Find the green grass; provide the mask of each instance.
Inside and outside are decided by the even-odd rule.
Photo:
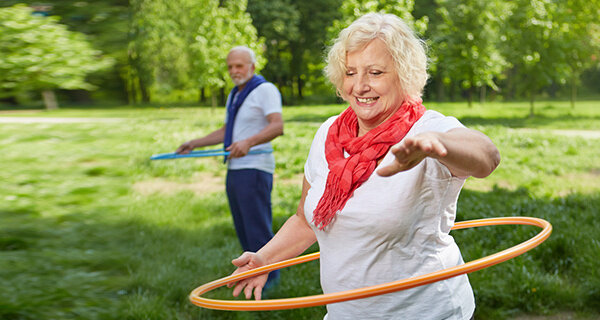
[[[190,304],[186,296],[198,285],[229,274],[233,269],[229,261],[240,253],[223,189],[224,167],[218,158],[152,161],[147,158],[154,153],[170,152],[182,142],[218,128],[223,120],[223,108],[126,108],[68,109],[46,112],[20,113],[9,116],[117,118],[117,122],[0,124],[0,148],[2,152],[0,178],[0,319],[317,319],[323,316],[325,307],[265,312],[234,312],[206,310]],[[485,132],[497,145],[503,157],[500,167],[487,179],[470,179],[460,196],[458,220],[517,215],[540,217],[553,223],[554,233],[541,246],[510,261],[470,274],[470,280],[477,297],[477,319],[504,319],[523,314],[551,314],[568,310],[584,318],[600,317],[600,281],[598,255],[600,251],[600,224],[596,218],[600,210],[600,172],[598,138],[568,137],[551,130],[598,130],[600,126],[600,102],[579,102],[573,111],[567,102],[541,102],[536,104],[537,117],[528,117],[528,103],[488,104],[469,108],[464,104],[427,104],[430,108],[455,116],[469,126]],[[275,141],[277,164],[273,202],[275,228],[279,227],[296,208],[304,162],[314,132],[325,119],[341,111],[345,106],[288,107],[284,109],[285,135]],[[453,233],[467,262],[522,242],[538,232],[538,228],[523,226],[497,226],[457,231]],[[318,262],[283,269],[280,285],[268,293],[270,298],[305,296],[320,293]],[[230,290],[218,288],[208,296],[230,299]]]

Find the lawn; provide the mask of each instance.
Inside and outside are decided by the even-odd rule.
[[[230,218],[223,185],[225,172],[221,159],[213,158],[149,161],[150,154],[173,151],[180,143],[218,128],[222,122],[224,108],[125,107],[101,109],[63,109],[50,112],[2,113],[0,117],[86,118],[90,121],[60,122],[0,123],[1,168],[0,173],[0,290],[0,319],[319,319],[325,314],[325,307],[263,312],[234,312],[206,310],[193,305],[186,300],[190,291],[201,284],[229,274],[233,269],[229,261],[241,253]],[[469,108],[464,104],[430,104],[426,106],[458,118],[467,126],[483,131],[496,143],[502,155],[502,163],[488,179],[469,179],[459,201],[458,220],[520,215],[544,218],[555,226],[552,236],[538,248],[514,259],[469,275],[477,300],[476,319],[504,319],[526,314],[545,315],[569,311],[584,319],[600,317],[600,223],[596,217],[600,211],[600,134],[600,101],[586,101],[571,109],[568,102],[537,102],[535,117],[528,117],[528,103],[493,103]],[[285,107],[285,135],[274,142],[277,162],[273,200],[275,228],[279,228],[297,206],[304,162],[313,134],[322,121],[344,109],[343,105]],[[523,226],[499,226],[453,231],[467,262],[519,243],[538,233],[538,228]],[[318,261],[283,269],[281,284],[268,293],[269,299],[320,294]],[[230,290],[218,288],[208,296],[230,299]]]

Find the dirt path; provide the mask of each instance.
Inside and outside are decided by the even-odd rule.
[[[23,124],[42,123],[56,124],[67,123],[95,123],[100,122],[104,123],[109,122],[118,122],[124,120],[117,118],[62,118],[40,117],[0,117],[0,124],[10,124],[19,123]]]
[[[571,137],[578,136],[589,139],[600,139],[600,130],[578,130],[556,129],[539,129],[523,128],[518,129],[512,129],[515,131],[520,131],[530,133],[540,133],[549,132],[555,135],[569,136]]]

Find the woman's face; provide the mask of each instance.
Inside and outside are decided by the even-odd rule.
[[[349,102],[358,119],[359,129],[358,135],[360,136],[382,123],[398,110],[402,102],[399,81],[395,71],[393,59],[382,40],[375,39],[362,49],[347,53],[346,60],[347,71],[342,83],[342,98]]]

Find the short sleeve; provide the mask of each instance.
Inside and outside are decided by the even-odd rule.
[[[325,147],[324,147],[328,132],[331,125],[338,116],[333,116],[324,122],[317,131],[313,139],[307,160],[304,167],[304,174],[309,184],[313,184],[315,176],[321,171],[324,172],[328,170],[328,168],[325,156]]]
[[[436,111],[431,110],[427,110],[420,120],[414,126],[409,133],[409,135],[415,135],[420,133],[429,131],[440,132],[446,132],[452,129],[457,128],[463,128],[465,127],[459,120],[454,117],[450,116],[446,116]]]
[[[263,109],[264,115],[266,116],[273,113],[282,113],[282,100],[280,92],[274,84],[268,82],[262,84],[255,89],[253,93],[260,97],[261,104],[260,104]]]

